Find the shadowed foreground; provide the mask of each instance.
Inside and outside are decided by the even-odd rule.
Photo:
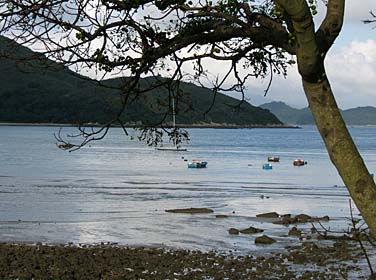
[[[204,253],[194,251],[172,250],[173,251],[151,248],[126,248],[107,246],[92,246],[84,248],[69,246],[24,245],[0,244],[0,279],[132,279],[295,279],[350,279],[350,272],[359,279],[360,268],[354,263],[362,258],[358,251],[349,248],[357,247],[341,241],[327,246],[323,246],[311,242],[303,243],[303,245],[289,248],[283,253],[270,254],[266,257],[219,255],[212,252]]]

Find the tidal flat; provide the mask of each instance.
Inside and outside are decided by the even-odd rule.
[[[294,263],[284,272],[277,272],[288,279],[290,273],[302,278],[304,273],[324,273],[342,275],[339,266],[348,266],[348,279],[356,279],[369,272],[356,242],[338,239],[330,240],[318,240],[317,234],[312,234],[312,223],[321,230],[319,222],[332,231],[341,232],[351,229],[349,198],[347,190],[330,162],[320,137],[314,127],[304,127],[300,129],[189,129],[192,141],[187,145],[188,151],[176,153],[158,151],[141,142],[124,137],[120,129],[113,129],[106,139],[72,153],[59,150],[56,146],[53,134],[58,129],[53,127],[12,127],[2,126],[0,130],[0,220],[0,239],[7,251],[6,271],[28,271],[22,261],[23,251],[34,251],[41,247],[58,251],[63,255],[76,249],[78,255],[103,249],[101,244],[113,244],[108,252],[119,250],[134,252],[143,247],[168,254],[183,254],[194,255],[202,261],[208,253],[225,259],[272,258],[281,260],[275,265],[265,265],[265,272],[259,274],[260,279],[273,279],[266,267],[288,265],[289,259],[281,256],[292,254],[302,261],[311,256],[300,257],[300,251],[336,251],[337,247],[344,248],[342,242],[349,245],[346,259],[337,258],[331,267],[321,261],[329,259],[328,254],[301,265]],[[350,128],[370,172],[376,171],[376,149],[374,143],[376,128]],[[187,160],[196,160],[208,161],[207,169],[187,169]],[[268,156],[280,156],[280,162],[273,163],[273,170],[262,170]],[[256,239],[265,235],[276,241],[271,244],[255,244]],[[50,275],[49,267],[64,265],[64,261],[57,260],[45,266],[45,274]],[[174,209],[196,209],[197,214],[185,213],[165,212]],[[195,268],[181,265],[176,280],[185,277],[183,272]],[[295,158],[305,159],[307,165],[299,167],[292,166]],[[307,216],[321,218],[303,223],[294,219],[298,216],[302,219]],[[216,273],[223,273],[216,280],[233,271],[225,267]],[[256,264],[239,273],[255,273]],[[12,264],[11,258],[16,254],[15,250],[20,252],[18,261]],[[267,213],[276,213],[273,218],[256,216]],[[375,252],[369,247],[370,257],[374,264]],[[74,132],[74,128],[65,127],[62,132]],[[357,210],[353,205],[353,216],[359,218]],[[52,261],[55,257],[52,253],[46,261]],[[35,257],[30,256],[25,261],[44,257]],[[40,244],[29,247],[25,244]],[[128,279],[139,279],[133,275]],[[67,266],[74,267],[69,261]],[[58,246],[54,244],[72,244]],[[75,271],[84,268],[76,267]]]

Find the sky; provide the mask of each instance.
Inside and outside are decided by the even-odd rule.
[[[332,48],[329,52],[325,63],[327,74],[338,104],[340,108],[345,109],[363,106],[376,106],[376,24],[372,25],[364,25],[361,20],[370,18],[369,10],[373,10],[376,14],[376,0],[347,0],[344,26],[340,35]],[[288,72],[288,78],[279,77],[275,78],[271,87],[266,97],[263,96],[267,81],[250,81],[247,90],[247,97],[249,102],[255,105],[260,105],[267,102],[274,101],[282,101],[296,108],[302,108],[307,106],[307,102],[302,87],[299,75],[295,67],[291,67]],[[320,8],[319,13],[315,20],[317,26],[325,12]]]

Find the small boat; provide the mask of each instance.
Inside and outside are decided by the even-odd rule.
[[[269,158],[268,156],[268,160],[267,158],[268,162],[278,162],[281,160],[279,159],[281,158],[277,157],[270,156]]]
[[[273,168],[271,164],[269,163],[267,163],[263,165],[262,168],[262,169],[267,170],[271,170]]]
[[[293,161],[293,165],[296,166],[303,166],[307,164],[307,162],[302,159],[296,159]]]
[[[194,161],[188,162],[188,168],[206,168],[207,162],[203,161],[198,161],[192,160]]]

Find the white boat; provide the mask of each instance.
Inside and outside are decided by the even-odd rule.
[[[173,144],[173,146],[165,146],[157,147],[156,150],[169,151],[187,151],[187,148],[181,147],[179,144],[178,146],[175,140]],[[176,127],[175,109],[174,99],[172,99],[172,113],[173,129],[177,128]]]

